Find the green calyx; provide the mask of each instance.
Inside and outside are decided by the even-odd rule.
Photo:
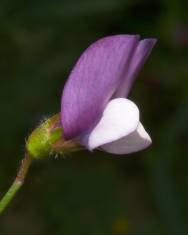
[[[65,154],[77,151],[82,149],[82,148],[76,141],[72,140],[65,140],[63,137],[63,129],[60,123],[60,116],[61,115],[57,114],[50,118],[40,124],[31,134],[28,139],[26,143],[26,149],[30,156],[36,159],[38,159],[43,158],[49,156],[49,154]]]
[[[60,121],[60,117],[59,114],[56,114],[42,123],[41,123],[39,127],[38,127],[32,132],[27,141],[26,146],[28,153],[34,158],[42,158],[49,155],[52,151],[52,145],[58,140],[62,137],[63,133],[62,127],[59,125]]]

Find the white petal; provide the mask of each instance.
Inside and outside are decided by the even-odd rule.
[[[140,122],[136,130],[137,131],[135,131],[129,135],[111,143],[106,144],[102,146],[100,147],[107,152],[115,154],[128,154],[130,153],[139,151],[148,147],[152,142],[151,138],[145,130],[141,123]]]
[[[119,139],[126,136],[135,131],[139,123],[139,111],[137,106],[131,101],[127,99],[123,98],[118,98],[110,101],[106,107],[103,113],[103,115],[100,121],[99,122],[91,132],[88,139],[88,148],[91,150],[100,146]]]

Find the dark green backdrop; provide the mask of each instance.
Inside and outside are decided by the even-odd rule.
[[[0,196],[9,187],[16,173],[17,168],[24,152],[25,139],[33,128],[43,119],[59,111],[62,88],[72,67],[82,51],[92,42],[101,37],[119,33],[140,34],[144,37],[158,37],[158,42],[149,60],[140,74],[131,93],[131,99],[139,105],[143,122],[153,139],[153,145],[147,150],[127,156],[118,156],[96,152],[92,153],[85,151],[69,156],[64,159],[56,159],[52,157],[43,161],[35,162],[31,169],[25,185],[11,205],[0,219],[0,234],[5,235],[104,235],[184,235],[188,234],[188,156],[187,152],[188,136],[188,23],[187,11],[188,7],[187,1],[175,0],[152,1],[142,0],[97,0],[93,1],[85,0],[35,0],[31,1],[15,0],[1,0],[0,5],[0,149]]]

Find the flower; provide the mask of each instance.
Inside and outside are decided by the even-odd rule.
[[[157,39],[145,39],[140,41],[138,35],[117,35],[101,39],[91,45],[81,56],[71,73],[63,91],[61,103],[61,112],[44,121],[31,133],[26,141],[26,152],[15,180],[0,202],[0,213],[2,213],[24,183],[25,178],[33,159],[39,159],[47,156],[50,154],[64,154],[80,150],[80,144],[91,150],[99,147],[104,151],[116,154],[126,154],[138,151],[147,147],[151,144],[151,139],[140,122],[138,106],[126,98],[134,81],[135,77],[149,55]]]
[[[133,102],[126,98],[132,86],[138,72],[141,68],[148,57],[152,49],[156,42],[153,38],[141,40],[138,35],[115,35],[100,39],[88,47],[78,60],[69,77],[65,85],[62,96],[61,105],[61,123],[63,127],[64,139],[69,140],[74,139],[78,141],[88,149],[92,150],[96,148],[100,148],[105,151],[116,154],[126,154],[144,149],[150,145],[152,141],[150,137],[145,130],[140,121],[138,107]]]

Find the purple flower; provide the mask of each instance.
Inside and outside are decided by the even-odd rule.
[[[72,71],[64,88],[61,103],[61,120],[65,139],[75,139],[90,150],[100,147],[102,149],[108,152],[116,154],[124,154],[138,151],[147,147],[151,144],[151,139],[140,122],[138,107],[131,101],[126,98],[131,88],[137,74],[148,57],[152,49],[156,42],[156,39],[149,39],[139,40],[139,35],[116,35],[103,38],[90,45],[80,57]]]

